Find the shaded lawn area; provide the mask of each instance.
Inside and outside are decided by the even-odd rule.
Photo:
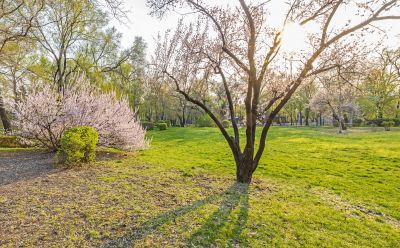
[[[118,160],[99,162],[90,167],[73,169],[0,187],[0,246],[9,247],[22,246],[137,247],[180,247],[184,246],[207,247],[262,247],[266,246],[301,247],[400,247],[400,131],[370,132],[358,130],[346,135],[339,135],[330,129],[292,128],[273,127],[267,149],[250,187],[234,183],[234,164],[227,146],[217,129],[205,128],[172,128],[166,131],[152,131],[147,134],[153,139],[151,148],[132,156]]]
[[[0,148],[0,186],[12,183],[22,180],[28,180],[37,177],[44,176],[51,173],[56,173],[64,169],[68,169],[59,166],[55,166],[56,154],[45,149],[31,148]],[[117,159],[128,155],[128,153],[110,148],[97,148],[96,153],[96,160],[108,160]]]

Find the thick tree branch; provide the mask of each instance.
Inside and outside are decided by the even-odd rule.
[[[232,98],[225,75],[220,66],[218,64],[218,72],[221,76],[223,83],[226,95],[228,101],[230,116],[232,125],[234,132],[235,138],[235,142],[239,153],[241,152],[240,147],[240,139],[238,127],[236,122],[235,115],[234,106]]]
[[[222,44],[222,50],[233,59],[234,62],[243,69],[243,70],[248,72],[250,69],[227,47],[227,43],[226,40],[225,35],[220,24],[214,16],[203,6],[197,2],[192,0],[187,0],[188,4],[189,3],[209,18],[213,22],[216,27],[221,38]]]
[[[218,119],[206,105],[200,101],[197,100],[193,98],[187,93],[184,91],[180,89],[179,83],[177,79],[167,71],[162,71],[171,79],[172,79],[176,87],[176,91],[185,97],[186,100],[198,106],[210,116],[220,130],[224,137],[227,141],[232,151],[237,151],[237,147],[235,145],[234,141],[229,135],[226,130]],[[235,154],[235,159],[239,159],[236,156]]]

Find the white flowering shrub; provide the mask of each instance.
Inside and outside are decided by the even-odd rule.
[[[130,107],[128,101],[124,98],[118,99],[114,92],[106,93],[102,92],[88,82],[82,77],[77,77],[72,85],[66,88],[62,94],[58,90],[50,85],[44,85],[34,88],[32,93],[16,105],[14,125],[16,126],[17,134],[21,137],[28,140],[36,140],[46,147],[56,151],[59,148],[61,136],[66,129],[77,126],[90,126],[96,129],[99,134],[99,145],[113,147],[128,150],[137,150],[145,147],[148,142],[145,138],[145,131],[141,126],[133,111]]]

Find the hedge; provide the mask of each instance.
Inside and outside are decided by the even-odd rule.
[[[367,121],[367,124],[370,125],[378,126],[383,127],[383,122],[388,122],[392,121],[394,124],[394,126],[400,126],[400,118],[379,118],[375,119],[372,119]]]
[[[212,119],[206,114],[205,114],[201,116],[197,119],[196,124],[197,127],[215,127],[216,125]]]
[[[18,141],[16,136],[0,136],[0,147],[5,148],[16,148],[21,147],[20,143]]]
[[[141,122],[142,127],[147,130],[153,130],[154,128],[154,124],[153,122],[149,122],[143,121],[145,122]]]

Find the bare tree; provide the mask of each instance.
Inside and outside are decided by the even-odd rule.
[[[353,87],[353,83],[349,83],[351,79],[344,78],[340,73],[339,69],[327,72],[317,77],[316,83],[319,87],[317,94],[315,94],[310,103],[310,107],[314,110],[320,113],[326,112],[332,114],[333,119],[337,121],[339,130],[338,132],[341,133],[345,130],[347,130],[347,119],[357,111],[357,107],[355,103],[356,96],[356,92],[357,88]]]
[[[295,72],[284,75],[284,80],[278,84],[270,76],[270,71],[287,72],[286,61],[280,48],[283,28],[277,28],[271,25],[268,19],[268,5],[270,1],[258,2],[241,0],[227,7],[210,6],[199,0],[148,0],[148,4],[153,10],[153,15],[160,16],[171,10],[181,7],[191,8],[198,16],[197,20],[188,25],[180,23],[174,35],[167,34],[165,40],[160,42],[155,56],[159,61],[158,66],[161,72],[168,77],[178,91],[190,102],[200,107],[213,119],[228,143],[235,160],[237,181],[247,183],[251,182],[252,176],[258,165],[265,148],[267,135],[274,119],[305,80],[338,66],[329,59],[333,47],[341,47],[344,52],[351,42],[357,42],[365,33],[370,32],[371,25],[379,21],[391,19],[400,19],[399,10],[400,0],[368,0],[362,1],[328,0],[315,1],[307,0],[294,0],[290,2],[283,24],[294,23],[305,25],[312,23],[320,28],[308,37],[312,50],[302,53],[294,67]],[[215,113],[191,87],[192,83],[203,82],[202,90],[208,90],[207,83],[218,78],[224,87],[233,131],[232,135],[225,129]],[[235,105],[232,99],[232,77],[241,80],[241,89],[244,93],[242,98],[246,113],[246,139],[244,148],[241,147],[238,127],[235,118]],[[343,25],[336,21],[338,13],[346,7],[355,10],[356,15]],[[259,146],[256,148],[256,137],[257,123],[262,123],[262,130],[259,140]],[[262,91],[269,91],[269,99],[261,99]]]
[[[61,92],[71,74],[82,69],[82,64],[80,60],[90,60],[91,66],[96,68],[101,67],[100,72],[109,72],[118,68],[121,64],[127,60],[129,55],[128,51],[124,51],[122,55],[113,53],[119,50],[118,43],[120,39],[120,34],[113,28],[101,32],[102,28],[108,24],[109,18],[108,11],[118,18],[122,18],[125,12],[122,8],[122,2],[118,0],[46,0],[43,10],[40,14],[34,18],[35,24],[35,28],[32,33],[38,43],[45,52],[47,57],[51,59],[53,64],[52,79]]]
[[[125,7],[124,2],[123,0],[88,0],[91,2],[102,9],[104,9],[110,12],[112,16],[118,20],[118,21],[123,22],[127,20],[128,19],[127,14],[128,12]]]
[[[7,134],[8,133],[11,131],[11,124],[9,119],[7,115],[6,109],[3,97],[2,98],[2,93],[0,90],[0,118],[1,118],[5,133]]]
[[[32,0],[28,1],[20,0],[0,0],[0,60],[4,60],[4,51],[10,43],[16,43],[20,42],[26,38],[34,25],[34,18],[39,14],[43,7],[43,0]],[[0,91],[0,115],[5,131],[7,132],[11,131],[11,125],[6,112],[3,93],[5,92]]]
[[[94,11],[96,6],[90,1],[75,0],[71,1],[65,0],[47,0],[43,11],[40,16],[35,17],[35,23],[36,27],[33,33],[36,40],[47,53],[54,63],[53,81],[58,87],[60,91],[63,89],[69,75],[75,71],[76,67],[69,66],[73,57],[74,52],[79,49],[81,44],[91,38],[92,32],[96,31],[98,26],[104,24],[106,17],[104,13]]]
[[[9,42],[18,41],[25,38],[29,33],[34,25],[34,18],[39,14],[42,9],[44,4],[42,0],[32,0],[28,1],[18,0],[0,0],[0,54]]]

